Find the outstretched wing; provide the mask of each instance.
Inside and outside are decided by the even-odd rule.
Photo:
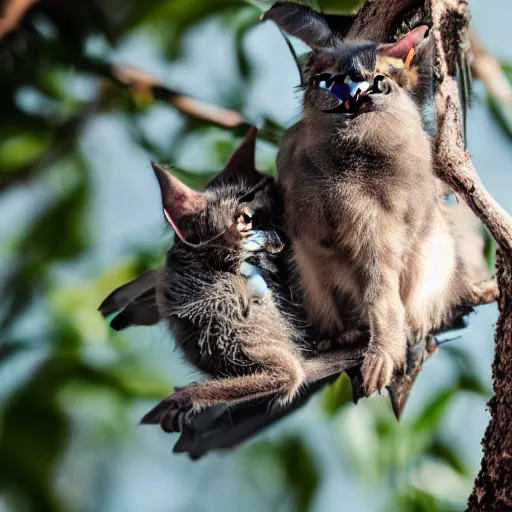
[[[99,308],[100,313],[106,317],[120,310],[122,310],[112,319],[110,326],[116,330],[122,330],[132,325],[146,326],[158,323],[160,319],[159,317],[156,296],[156,287],[158,270],[154,269],[146,272],[137,278],[116,289],[103,301]]]
[[[239,404],[234,407],[218,406],[204,410],[193,418],[191,426],[185,426],[173,449],[174,453],[188,453],[189,457],[194,460],[198,459],[211,451],[232,448],[247,440],[264,429],[305,405],[313,395],[329,384],[333,383],[339,375],[332,375],[308,385],[290,404],[283,406],[273,406],[276,397],[267,397],[263,399],[257,399]]]

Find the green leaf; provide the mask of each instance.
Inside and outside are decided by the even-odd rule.
[[[322,409],[327,416],[331,418],[333,417],[348,404],[352,402],[352,393],[350,381],[347,375],[344,373],[337,378],[337,379],[333,384],[325,389],[321,394],[320,401]]]
[[[274,443],[266,441],[255,444],[247,451],[252,458],[266,458],[272,461],[272,469],[277,468],[284,478],[286,489],[293,497],[296,505],[293,509],[299,512],[307,512],[310,508],[311,504],[319,483],[319,471],[315,463],[312,452],[299,435],[293,434],[280,439]]]
[[[426,491],[414,489],[410,489],[405,492],[397,495],[387,508],[388,512],[460,512],[460,509],[447,504],[444,504],[435,498],[436,497]]]
[[[145,363],[129,358],[125,357],[115,364],[109,367],[106,371],[115,378],[123,390],[127,392],[133,397],[147,399],[161,399],[171,393],[173,386],[171,380],[155,372],[153,368],[148,367]]]
[[[496,99],[488,94],[487,100],[490,111],[492,115],[495,119],[505,135],[512,140],[512,111],[511,107],[503,105]]]
[[[48,148],[52,140],[50,133],[37,132],[27,133],[21,134],[9,137],[0,142],[0,170],[13,172],[16,169],[28,164],[34,160]]]
[[[459,474],[463,476],[470,476],[470,472],[466,463],[457,451],[448,443],[438,435],[435,435],[432,441],[425,450],[426,453],[441,460]]]
[[[450,402],[456,395],[459,390],[455,387],[451,387],[451,388],[443,390],[432,398],[420,412],[416,418],[412,423],[412,430],[419,433],[433,432],[435,428],[437,428],[442,420]]]
[[[128,25],[145,24],[165,43],[168,57],[174,57],[179,53],[183,34],[186,30],[211,16],[221,13],[228,9],[235,9],[246,8],[245,4],[239,0],[175,0],[171,1],[152,1],[150,11],[142,2],[139,9],[135,9],[127,23]]]

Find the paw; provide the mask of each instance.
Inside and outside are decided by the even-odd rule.
[[[317,353],[327,352],[328,351],[332,349],[334,345],[333,341],[330,339],[324,339],[319,341],[316,345],[316,349]]]
[[[166,399],[167,405],[167,411],[162,416],[160,420],[160,427],[166,432],[181,432],[184,424],[189,424],[192,417],[192,400],[190,394],[182,387]]]
[[[192,418],[193,405],[191,395],[187,392],[186,388],[177,388],[174,393],[162,401],[142,418],[141,424],[159,424],[164,431],[169,432],[181,432],[184,424],[189,424]]]
[[[365,396],[368,397],[376,391],[383,389],[391,383],[394,367],[394,363],[390,355],[384,351],[373,352],[369,351],[365,356],[361,371]]]

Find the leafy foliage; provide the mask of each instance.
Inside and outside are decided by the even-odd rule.
[[[25,214],[13,220],[14,228],[6,232],[1,254],[6,258],[0,266],[0,370],[13,368],[16,360],[30,360],[30,368],[3,393],[0,405],[0,490],[14,510],[67,511],[70,498],[58,492],[54,477],[71,442],[79,433],[105,422],[118,439],[133,428],[132,418],[125,417],[137,401],[165,397],[172,384],[146,352],[133,350],[127,336],[114,335],[95,310],[103,297],[113,288],[160,262],[164,247],[152,244],[114,248],[123,258],[108,267],[99,255],[96,214],[96,185],[90,156],[81,141],[85,130],[99,120],[117,119],[127,132],[130,146],[160,161],[177,162],[184,144],[194,135],[213,138],[212,166],[196,173],[176,168],[172,171],[194,188],[202,186],[235,146],[235,138],[244,134],[246,123],[224,124],[214,130],[212,120],[185,111],[177,115],[176,92],[142,70],[137,82],[121,78],[115,52],[137,38],[143,38],[166,63],[182,57],[190,30],[213,20],[231,33],[238,88],[221,96],[226,109],[244,109],[245,96],[236,92],[248,87],[256,74],[244,44],[248,33],[257,25],[261,9],[269,8],[271,1],[211,0],[84,0],[76,3],[63,0],[40,0],[27,12],[15,30],[6,34],[0,41],[0,202],[9,201],[9,194],[20,194]],[[339,436],[351,471],[360,471],[361,478],[392,481],[389,510],[445,512],[457,509],[420,477],[412,481],[411,475],[432,460],[461,480],[469,478],[466,460],[441,433],[449,405],[461,391],[486,398],[489,391],[462,350],[446,349],[454,367],[453,383],[430,398],[414,416],[399,426],[384,403],[377,399],[359,405],[357,427],[349,428],[353,411],[347,377],[340,378],[320,396],[321,422],[343,431]],[[309,511],[325,475],[302,430],[281,435],[276,441],[258,441],[245,451],[248,460],[278,474],[281,487],[293,503],[292,510]],[[179,119],[179,126],[164,150],[144,123],[144,116],[158,105]],[[261,114],[260,138],[275,152],[284,129],[276,120]],[[349,12],[358,6],[359,0],[321,0],[318,5],[329,12]],[[498,103],[490,97],[489,106],[508,136],[511,124]],[[109,403],[107,421],[97,411],[102,399]],[[77,420],[81,406],[89,422]],[[81,510],[83,503],[75,502],[71,509]],[[274,172],[274,164],[268,161],[267,171]],[[490,265],[494,249],[488,249]],[[89,396],[93,405],[85,406]]]

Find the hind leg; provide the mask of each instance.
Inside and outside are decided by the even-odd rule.
[[[142,418],[141,423],[160,424],[163,429],[168,432],[181,431],[181,427],[196,413],[203,409],[221,404],[228,405],[235,405],[239,403],[277,393],[282,403],[287,403],[292,400],[305,380],[305,374],[302,367],[302,360],[291,350],[271,348],[267,346],[250,351],[246,351],[246,355],[263,368],[259,371],[245,376],[216,379],[202,383],[194,384],[180,389],[162,401],[153,409]]]

